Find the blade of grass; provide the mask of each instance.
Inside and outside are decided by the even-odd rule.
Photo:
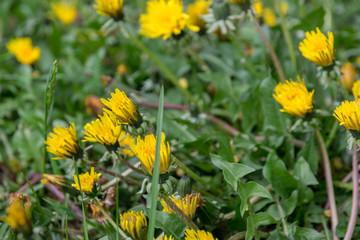
[[[81,198],[82,206],[83,223],[85,238],[85,240],[89,240],[88,236],[87,225],[85,212],[85,208],[84,203],[83,196],[81,188],[81,184],[78,171],[77,164],[76,160],[73,158],[75,170],[78,181]]]
[[[116,181],[116,215],[115,213],[116,219],[116,240],[119,240],[119,235],[118,231],[119,225],[119,205],[118,201],[119,203],[118,187],[118,181]],[[117,176],[116,174],[116,179],[118,179]]]
[[[68,216],[66,213],[65,222],[65,226],[66,240],[69,240],[68,231]]]
[[[58,72],[58,63],[56,59],[53,63],[52,69],[50,71],[49,76],[47,80],[47,84],[45,93],[44,104],[45,108],[44,115],[44,139],[47,139],[49,120],[51,115],[53,103],[54,101],[54,92],[57,79],[56,76]],[[60,174],[57,164],[54,160],[50,160],[54,175],[55,174]],[[42,172],[45,173],[45,165],[47,161],[48,153],[47,155],[46,147],[44,147],[44,157],[43,161]]]
[[[159,104],[157,120],[156,141],[155,161],[152,176],[151,202],[150,215],[148,233],[147,238],[148,240],[152,240],[154,238],[155,228],[156,208],[159,189],[158,188],[159,177],[160,159],[160,153],[161,139],[163,119],[164,99],[164,89],[163,84],[161,87]]]

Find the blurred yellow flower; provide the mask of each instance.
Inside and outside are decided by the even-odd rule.
[[[336,108],[333,115],[340,123],[340,125],[345,127],[346,129],[358,132],[360,131],[360,103],[356,101],[346,101],[341,103],[341,105]]]
[[[209,13],[209,8],[211,4],[211,1],[205,0],[197,0],[193,3],[188,5],[187,12],[188,16],[187,25],[195,26],[194,30],[196,31],[200,31],[200,29],[204,29],[206,24],[206,23],[201,17],[201,15],[204,15]]]
[[[22,199],[16,199],[16,200],[12,202],[6,210],[6,216],[2,217],[1,221],[8,223],[11,229],[12,229],[19,232],[28,232],[31,228],[32,224],[31,219],[30,206],[32,205],[25,205]]]
[[[355,101],[358,101],[360,96],[360,81],[356,81],[353,85],[352,90],[353,95],[355,99]]]
[[[174,238],[172,236],[168,237],[166,235],[163,237],[159,238],[159,240],[174,240]],[[153,239],[155,240],[155,238]]]
[[[188,87],[188,82],[186,78],[180,78],[179,81],[180,86],[185,89],[189,88]]]
[[[265,8],[263,11],[263,19],[264,23],[268,25],[270,27],[272,27],[276,25],[276,17],[274,11],[270,8]]]
[[[286,15],[288,10],[289,5],[288,2],[281,2],[280,5],[280,10],[283,15]]]
[[[312,111],[313,105],[313,99],[314,89],[312,92],[308,92],[303,79],[302,80],[299,76],[297,77],[298,81],[296,82],[291,80],[284,83],[280,83],[275,87],[273,96],[277,102],[281,104],[283,108],[280,111],[288,113],[294,116],[303,118],[307,113]]]
[[[53,129],[54,133],[51,132],[45,143],[47,145],[46,150],[51,153],[57,156],[59,157],[57,157],[51,158],[54,160],[70,158],[76,155],[78,152],[79,147],[77,138],[76,133],[75,124],[71,122],[69,127],[57,127]]]
[[[351,63],[347,61],[341,69],[340,69],[342,74],[341,76],[341,80],[346,89],[351,90],[354,83],[356,79],[356,71],[352,64]]]
[[[7,48],[9,52],[13,54],[20,63],[26,64],[30,65],[37,61],[40,57],[40,48],[38,47],[33,47],[31,38],[27,37],[23,38],[19,38],[13,39],[7,44]]]
[[[253,7],[255,12],[255,16],[259,18],[262,16],[264,7],[263,6],[262,2],[259,0],[255,0],[253,4]]]
[[[358,68],[360,65],[360,56],[358,56],[355,61],[356,61],[356,64]]]
[[[299,49],[304,57],[316,64],[320,66],[326,67],[332,65],[334,60],[334,38],[332,32],[328,32],[328,38],[321,32],[319,28],[316,28],[316,31],[306,32],[306,37],[301,43],[300,41]]]
[[[180,197],[178,198],[174,197],[174,195],[169,197],[176,205],[179,208],[190,218],[193,218],[195,215],[196,209],[199,207],[202,200],[199,193],[195,194],[188,194],[184,197]],[[172,213],[170,214],[174,213],[172,209],[167,205],[165,201],[161,200],[163,201],[160,202],[163,207],[163,212]]]
[[[102,98],[101,101],[104,105],[111,109],[121,123],[122,124],[127,124],[136,125],[139,119],[139,114],[138,109],[131,101],[126,95],[126,94],[118,89],[115,89],[115,93],[111,93],[112,98],[108,98],[108,100]]]
[[[132,149],[134,148],[135,144],[135,140],[128,132],[128,134],[124,131],[122,131],[119,137],[119,144],[122,149],[121,149],[126,155],[130,157],[134,156],[134,153]]]
[[[212,234],[212,233],[204,231],[205,230],[196,230],[198,231],[191,229],[186,229],[185,234],[185,240],[217,240],[217,238],[214,238]]]
[[[64,177],[61,175],[44,174],[43,173],[43,178],[41,179],[41,183],[44,184],[52,184],[56,186],[64,186],[65,184]]]
[[[196,26],[187,25],[187,23],[189,16],[183,12],[183,6],[181,0],[151,0],[147,2],[146,13],[141,15],[139,20],[141,25],[140,34],[144,35],[150,38],[157,38],[161,37],[165,40],[173,35],[179,35],[183,31],[186,26],[191,30],[196,31]]]
[[[122,229],[130,235],[132,239],[141,240],[145,240],[147,236],[147,221],[145,216],[141,210],[141,212],[129,211],[131,212],[126,212],[120,215],[120,225]]]
[[[155,160],[155,156],[156,138],[153,134],[145,136],[144,140],[142,140],[140,136],[138,136],[136,145],[134,146],[133,150],[136,156],[138,157],[142,164],[142,166],[151,176],[153,169]],[[165,135],[166,134],[162,133],[161,141],[160,154],[160,174],[164,173],[168,170],[170,163],[169,164],[170,151],[170,147],[168,142],[165,143]]]
[[[116,69],[118,74],[122,76],[126,74],[127,74],[127,68],[126,64],[122,63],[123,64],[119,64],[117,67],[117,69]]]
[[[61,0],[63,1],[55,2],[51,3],[51,7],[54,13],[59,20],[63,23],[67,25],[73,23],[76,18],[77,14],[77,10],[74,2],[66,0]]]
[[[93,5],[96,10],[97,8],[97,13],[101,15],[114,18],[116,20],[122,20],[123,18],[123,0],[96,0],[96,4]]]
[[[26,208],[30,208],[32,204],[32,201],[30,197],[29,196],[29,195],[21,193],[10,193],[10,197],[9,204],[10,205],[14,202],[20,200],[24,206]]]
[[[121,132],[121,126],[118,121],[115,115],[111,111],[104,109],[103,115],[99,115],[99,118],[94,121],[85,125],[83,133],[85,134],[83,141],[96,142],[104,145],[111,146],[117,146],[119,137]]]
[[[83,174],[79,174],[79,176],[81,187],[81,191],[85,193],[90,193],[93,191],[93,187],[96,182],[101,175],[101,173],[98,173],[94,171],[94,167],[91,168],[91,173],[87,172]],[[80,191],[80,188],[77,175],[73,175],[75,184],[72,184],[73,187]]]
[[[100,100],[100,98],[96,96],[92,95],[86,97],[85,102],[86,112],[89,114],[96,116],[101,115],[103,112],[104,105],[103,104]]]

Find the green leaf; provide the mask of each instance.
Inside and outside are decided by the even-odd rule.
[[[232,150],[230,144],[230,140],[226,137],[222,135],[219,134],[217,137],[218,137],[219,143],[219,154],[221,157],[229,162],[234,162],[234,158]]]
[[[264,130],[272,130],[286,135],[287,131],[284,113],[281,114],[279,104],[274,100],[273,95],[274,89],[276,85],[274,80],[272,80],[270,76],[262,81],[260,88],[260,92],[261,106],[264,118],[264,127],[263,125]]]
[[[257,228],[262,225],[268,225],[276,223],[275,219],[270,215],[264,212],[259,212],[261,213],[257,213],[254,217],[255,224],[256,228]]]
[[[47,80],[47,83],[45,95],[45,124],[48,124],[48,119],[50,118],[51,112],[51,106],[53,102],[54,98],[54,92],[57,79],[56,76],[58,72],[58,64],[56,59],[53,63],[53,66],[51,70],[50,71],[49,76]]]
[[[324,240],[325,238],[326,237],[322,234],[312,229],[297,227],[296,230],[294,237],[294,240]]]
[[[155,227],[158,228],[162,229],[167,236],[172,236],[176,239],[182,239],[184,233],[187,228],[187,225],[181,220],[179,216],[175,214],[171,214],[164,212],[160,211],[156,211],[155,223]],[[146,209],[145,213],[149,218],[150,214],[150,209]]]
[[[259,196],[265,198],[272,199],[272,197],[268,190],[266,188],[259,184],[255,182],[249,182],[245,184],[244,184],[239,187],[239,195],[241,200],[240,209],[241,216],[243,216],[246,210],[247,204],[248,199],[255,196]]]
[[[321,7],[312,11],[301,19],[301,23],[293,28],[292,30],[299,30],[308,31],[315,30],[317,26],[318,27],[320,28],[323,26],[324,22],[325,10]]]
[[[263,169],[263,174],[266,179],[272,184],[274,190],[283,197],[287,197],[296,189],[298,185],[298,181],[288,172],[283,161],[279,159],[275,153],[270,153],[267,158],[266,163]]]
[[[298,199],[298,191],[296,190],[294,191],[293,191],[290,197],[284,200],[283,199],[282,205],[284,212],[285,216],[289,216],[293,212],[297,205]]]
[[[254,223],[249,215],[247,218],[247,228],[246,233],[245,240],[251,240],[255,234],[255,227]]]
[[[316,151],[316,147],[314,141],[314,135],[312,135],[306,142],[297,155],[297,159],[299,159],[302,157],[307,161],[309,165],[312,172],[312,173],[316,174],[317,173],[318,163],[318,156]]]
[[[238,183],[239,179],[248,174],[256,170],[252,168],[242,164],[236,163],[231,163],[226,161],[220,156],[212,154],[210,154],[211,159],[214,165],[223,170],[225,180],[233,187],[235,191],[237,191]]]
[[[294,177],[295,175],[298,179],[300,181],[306,184],[307,185],[317,185],[318,183],[317,179],[316,178],[313,174],[308,163],[308,162],[305,161],[303,157],[301,157],[296,163],[294,169]]]

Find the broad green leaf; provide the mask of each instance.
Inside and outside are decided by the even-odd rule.
[[[289,216],[293,212],[297,205],[298,199],[298,191],[296,190],[294,191],[293,191],[290,197],[286,199],[284,199],[282,203],[282,207],[284,211],[285,216]]]
[[[294,240],[324,240],[325,238],[326,237],[322,234],[312,229],[306,228],[297,227],[294,236]]]
[[[272,130],[281,133],[285,135],[287,133],[285,117],[284,113],[280,112],[280,108],[278,104],[273,97],[274,89],[276,85],[274,80],[272,80],[270,76],[262,81],[260,88],[260,92],[261,106],[264,118],[264,127],[263,125],[264,130]]]
[[[256,142],[253,136],[251,135],[244,134],[240,134],[236,136],[233,141],[234,141],[234,145],[238,148],[241,148],[245,150],[251,150],[256,146]]]
[[[288,172],[283,161],[279,159],[275,153],[270,153],[267,158],[265,166],[263,169],[263,174],[266,179],[272,184],[274,190],[283,197],[287,197],[296,189],[298,185],[298,181]]]
[[[226,137],[222,135],[219,134],[217,137],[218,137],[219,145],[219,155],[224,159],[229,162],[234,162],[234,158],[232,150],[230,144],[230,140]]]
[[[226,161],[220,156],[212,154],[210,154],[211,159],[214,165],[223,170],[225,180],[233,187],[235,191],[237,191],[238,183],[239,179],[248,174],[256,170],[252,168],[242,164],[236,163],[231,163]]]
[[[316,178],[311,171],[308,162],[305,161],[303,157],[301,157],[296,163],[294,169],[294,177],[295,175],[298,179],[300,181],[306,184],[307,185],[317,185],[318,183],[318,182]]]
[[[315,32],[316,27],[322,28],[321,27],[323,26],[324,22],[325,11],[324,10],[322,7],[319,8],[312,11],[301,19],[301,23],[293,28],[292,30],[297,30],[310,31],[314,30]]]
[[[276,223],[275,219],[270,215],[264,212],[258,212],[254,217],[255,224],[256,228],[257,228],[262,225],[268,225]]]
[[[312,172],[312,173],[316,174],[317,173],[318,163],[318,156],[316,151],[316,147],[314,141],[314,136],[312,135],[305,143],[305,144],[301,149],[297,155],[297,159],[299,159],[302,157],[307,161],[309,165]]]
[[[249,240],[253,239],[253,237],[255,234],[254,227],[255,229],[255,224],[249,215],[247,218],[247,228],[246,233],[245,240]]]
[[[241,200],[240,209],[241,216],[243,216],[246,210],[247,204],[248,199],[255,196],[260,196],[260,197],[272,199],[272,197],[268,190],[266,188],[259,184],[255,182],[249,182],[240,186],[239,187],[239,195]]]

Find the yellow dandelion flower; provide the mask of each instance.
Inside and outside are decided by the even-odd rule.
[[[94,167],[91,168],[91,173],[87,172],[83,174],[80,174],[79,176],[81,187],[81,191],[87,193],[92,193],[94,184],[96,183],[98,179],[101,175],[101,173],[98,173],[94,171]],[[77,175],[73,175],[75,184],[72,184],[73,187],[80,191],[80,188]]]
[[[254,4],[253,2],[253,7],[255,12],[255,16],[259,18],[262,16],[264,9],[262,2],[258,0],[255,0]]]
[[[288,10],[289,5],[288,2],[281,2],[280,5],[280,10],[283,15],[286,15]]]
[[[360,96],[360,81],[356,81],[353,85],[352,90],[353,95],[355,99],[355,101],[358,101]]]
[[[51,158],[54,160],[70,158],[76,155],[78,152],[79,147],[77,138],[76,133],[75,124],[71,122],[69,127],[57,127],[53,129],[54,133],[50,132],[49,136],[45,142],[47,151],[59,157],[57,157]]]
[[[129,134],[127,134],[127,136],[125,131],[122,131],[119,137],[119,144],[121,148],[122,146],[122,150],[127,156],[131,157],[134,156],[134,153],[132,149],[134,148],[135,144],[135,139]]]
[[[73,2],[66,0],[62,0],[62,1],[51,3],[51,7],[54,13],[59,20],[63,23],[67,25],[73,23],[76,18],[77,14],[77,10],[75,5],[74,2]]]
[[[101,15],[114,18],[116,20],[122,20],[123,18],[123,0],[96,0],[96,3],[98,4],[93,5],[96,10],[97,8],[97,13]]]
[[[129,211],[131,212],[126,212],[120,215],[120,225],[121,227],[126,233],[130,235],[132,239],[141,240],[146,239],[147,231],[147,221],[145,216],[141,210],[141,212]]]
[[[128,70],[126,64],[123,63],[118,65],[116,70],[118,74],[122,76],[127,74]]]
[[[30,65],[37,61],[40,57],[40,48],[38,47],[33,47],[31,38],[27,37],[23,38],[19,38],[13,39],[7,44],[7,48],[9,52],[13,54],[20,63],[26,64]]]
[[[166,235],[163,237],[159,238],[159,240],[174,240],[174,238],[172,236],[168,237]],[[153,239],[155,240],[155,238]]]
[[[344,126],[345,128],[354,132],[360,132],[360,103],[356,101],[346,101],[341,103],[341,105],[336,108],[333,115],[339,122],[341,126]]]
[[[341,79],[342,82],[346,89],[351,90],[356,78],[356,71],[352,64],[350,62],[346,62],[343,67],[340,68],[342,74]]]
[[[360,56],[358,56],[355,61],[357,66],[359,67],[360,65]]]
[[[10,205],[14,202],[19,200],[22,201],[23,204],[25,208],[30,208],[32,204],[32,201],[30,197],[29,196],[29,195],[21,193],[10,193],[10,197],[9,204]]]
[[[181,0],[151,0],[147,2],[146,13],[140,16],[140,20],[141,27],[140,34],[144,35],[150,38],[159,38],[161,37],[165,40],[174,35],[179,35],[185,28],[187,24],[188,15],[183,12],[183,6]],[[191,29],[196,31],[196,27]]]
[[[31,228],[32,222],[31,224],[31,219],[30,206],[32,205],[25,205],[22,199],[15,199],[9,206],[6,210],[6,216],[1,218],[1,221],[8,223],[11,229],[21,232],[28,232]]]
[[[263,11],[263,19],[264,23],[268,25],[270,27],[272,27],[276,25],[276,18],[275,14],[271,8],[265,8]]]
[[[189,217],[192,218],[195,216],[196,209],[199,207],[202,200],[199,193],[196,194],[188,194],[184,197],[177,198],[173,196],[175,195],[169,197],[176,205],[179,208]],[[172,213],[174,213],[170,207],[169,207],[162,199],[161,204],[163,207],[163,212]]]
[[[185,234],[185,240],[217,240],[217,238],[214,238],[212,234],[212,233],[204,231],[205,230],[196,230],[198,231],[191,229],[186,229]]]
[[[65,184],[64,177],[61,175],[44,174],[43,173],[43,178],[41,179],[41,183],[45,185],[46,184],[52,184],[56,186],[64,186]]]
[[[142,166],[151,176],[152,174],[153,168],[155,160],[155,156],[156,138],[153,134],[145,136],[144,140],[142,140],[140,136],[138,136],[136,145],[133,148],[134,154],[138,157],[142,164]],[[168,142],[165,143],[165,135],[166,134],[162,133],[161,141],[160,154],[160,174],[164,173],[168,170],[170,163],[169,164],[170,151],[170,147]]]
[[[112,98],[108,98],[108,100],[102,98],[101,101],[104,105],[111,109],[121,123],[122,124],[127,124],[136,125],[138,122],[140,117],[139,116],[139,112],[137,108],[126,95],[126,94],[118,89],[115,89],[115,93],[111,93]]]
[[[334,38],[332,32],[328,32],[328,38],[321,32],[319,28],[316,28],[316,31],[306,32],[306,38],[301,42],[299,46],[299,50],[301,51],[303,56],[317,65],[325,67],[332,65],[334,60]]]
[[[99,118],[94,121],[85,125],[83,133],[85,134],[83,141],[96,142],[105,145],[110,146],[114,146],[118,145],[118,140],[121,133],[121,126],[118,122],[115,115],[110,111],[105,108],[103,115],[100,115]]]
[[[206,23],[201,17],[201,15],[204,15],[209,13],[209,8],[211,4],[211,1],[205,0],[197,0],[193,3],[188,5],[187,12],[188,16],[187,25],[194,26],[195,26],[195,31],[200,31],[200,29],[204,29],[206,24]]]
[[[313,105],[313,99],[314,89],[312,92],[308,92],[303,79],[302,80],[299,76],[297,77],[298,81],[296,82],[291,80],[284,83],[280,83],[275,87],[273,96],[277,102],[279,102],[282,106],[284,108],[279,111],[285,112],[290,114],[294,116],[303,118],[306,114],[312,111]]]

